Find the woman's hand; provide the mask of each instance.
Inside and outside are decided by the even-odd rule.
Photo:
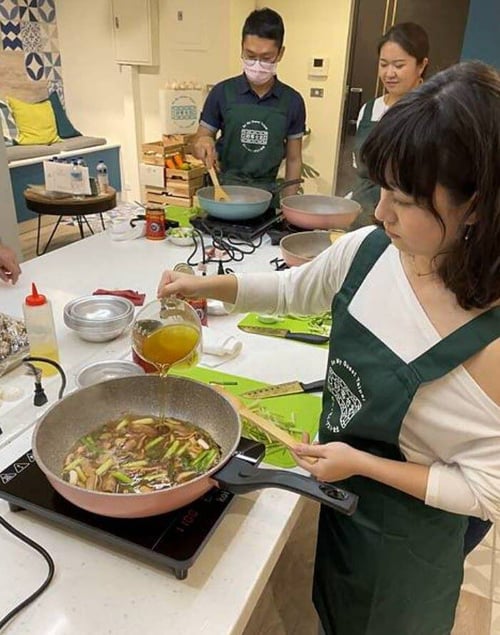
[[[166,270],[162,275],[157,290],[157,296],[160,298],[177,295],[188,298],[195,297],[200,297],[201,293],[200,284],[201,278],[198,276],[179,272],[171,270]]]
[[[361,458],[364,453],[342,442],[331,442],[324,445],[303,443],[297,445],[294,454],[297,464],[309,472],[319,481],[334,482],[348,478],[359,473],[359,467]],[[314,464],[305,461],[300,457],[309,457],[318,458]]]
[[[160,298],[171,296],[178,296],[186,298],[194,298],[201,297],[219,300],[230,304],[234,304],[236,299],[238,285],[236,276],[230,275],[224,275],[202,276],[187,274],[170,270],[166,270],[162,275],[157,290],[157,297]]]
[[[21,273],[21,269],[19,265],[14,251],[8,247],[0,244],[0,279],[5,282],[15,284],[17,281]]]

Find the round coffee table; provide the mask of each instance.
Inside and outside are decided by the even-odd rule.
[[[105,229],[102,213],[114,208],[116,204],[116,190],[109,186],[107,192],[96,196],[85,196],[81,198],[65,197],[52,198],[42,191],[30,187],[24,191],[24,195],[27,208],[38,214],[36,252],[38,256],[46,252],[63,218],[69,216],[76,219],[79,229],[81,238],[85,238],[84,229],[85,224],[92,235],[94,232],[86,217],[93,214],[100,214],[102,228]],[[42,251],[40,249],[41,215],[57,216],[58,219]]]

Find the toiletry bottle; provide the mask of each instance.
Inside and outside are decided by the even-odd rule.
[[[34,283],[32,283],[32,291],[31,295],[26,296],[23,306],[24,319],[30,347],[30,356],[35,357],[44,357],[59,362],[59,355],[52,309],[50,301],[43,295],[39,293]],[[41,369],[44,376],[51,376],[58,372],[56,368],[49,364],[41,362],[33,362],[35,366]]]

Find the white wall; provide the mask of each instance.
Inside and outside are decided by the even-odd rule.
[[[134,188],[135,166],[137,159],[129,131],[135,127],[131,120],[132,112],[130,107],[131,75],[114,62],[111,11],[111,0],[85,0],[85,8],[74,0],[56,0],[57,19],[67,111],[75,126],[87,134],[106,137],[109,141],[122,144],[122,163],[125,188],[130,186],[129,199],[137,198],[139,194]],[[255,0],[159,0],[159,65],[155,67],[139,67],[138,72],[135,111],[140,118],[137,127],[140,142],[158,140],[162,133],[159,111],[159,90],[168,81],[199,81],[202,85],[211,84],[239,72],[240,35],[242,24],[247,14],[255,8]],[[200,29],[204,47],[200,50],[182,50],[176,42],[176,13],[179,8],[185,10],[185,29]]]
[[[279,76],[282,81],[291,85],[301,93],[306,101],[307,115],[307,123],[312,131],[310,138],[305,141],[304,161],[320,171],[320,178],[306,182],[305,188],[306,192],[330,195],[334,191],[343,104],[346,81],[349,34],[353,1],[349,0],[259,0],[258,7],[268,6],[281,14],[285,24],[285,55],[279,66]],[[311,80],[308,76],[308,62],[311,57],[326,57],[330,58],[329,77],[325,80]],[[311,98],[309,95],[311,87],[324,88],[324,98]]]
[[[19,238],[17,221],[7,160],[5,145],[2,137],[0,140],[0,191],[1,195],[0,212],[0,241],[14,250],[20,260],[22,259]]]
[[[168,81],[194,80],[207,85],[240,72],[240,40],[243,20],[257,6],[271,6],[284,17],[286,32],[286,53],[279,69],[280,78],[300,91],[306,100],[308,119],[312,134],[306,145],[303,159],[320,171],[321,178],[307,184],[306,191],[331,194],[334,179],[345,79],[347,50],[352,0],[307,0],[226,0],[159,0],[159,67],[138,68],[135,111],[140,119],[137,128],[140,142],[157,140],[161,134],[158,91]],[[105,136],[109,141],[123,144],[122,156],[125,184],[134,187],[135,149],[130,137],[132,110],[129,106],[130,73],[120,71],[120,66],[114,62],[111,15],[111,0],[85,0],[85,8],[74,0],[56,0],[57,18],[67,110],[72,122],[86,134]],[[176,43],[176,11],[183,8],[187,21],[183,28],[200,29],[203,50],[181,50]],[[329,56],[331,73],[326,81],[311,81],[307,75],[307,61],[312,56]],[[308,97],[311,86],[323,87],[326,95],[321,99]],[[128,198],[136,198],[139,192],[131,191]]]

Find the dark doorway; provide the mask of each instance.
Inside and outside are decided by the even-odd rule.
[[[382,88],[377,79],[377,44],[379,39],[393,24],[411,21],[419,24],[428,32],[430,44],[430,60],[427,77],[459,61],[461,53],[469,6],[469,0],[392,0],[355,0],[349,61],[338,167],[337,172],[336,194],[342,196],[351,190],[355,177],[352,165],[352,151],[357,118],[360,108],[365,102],[382,94]]]

